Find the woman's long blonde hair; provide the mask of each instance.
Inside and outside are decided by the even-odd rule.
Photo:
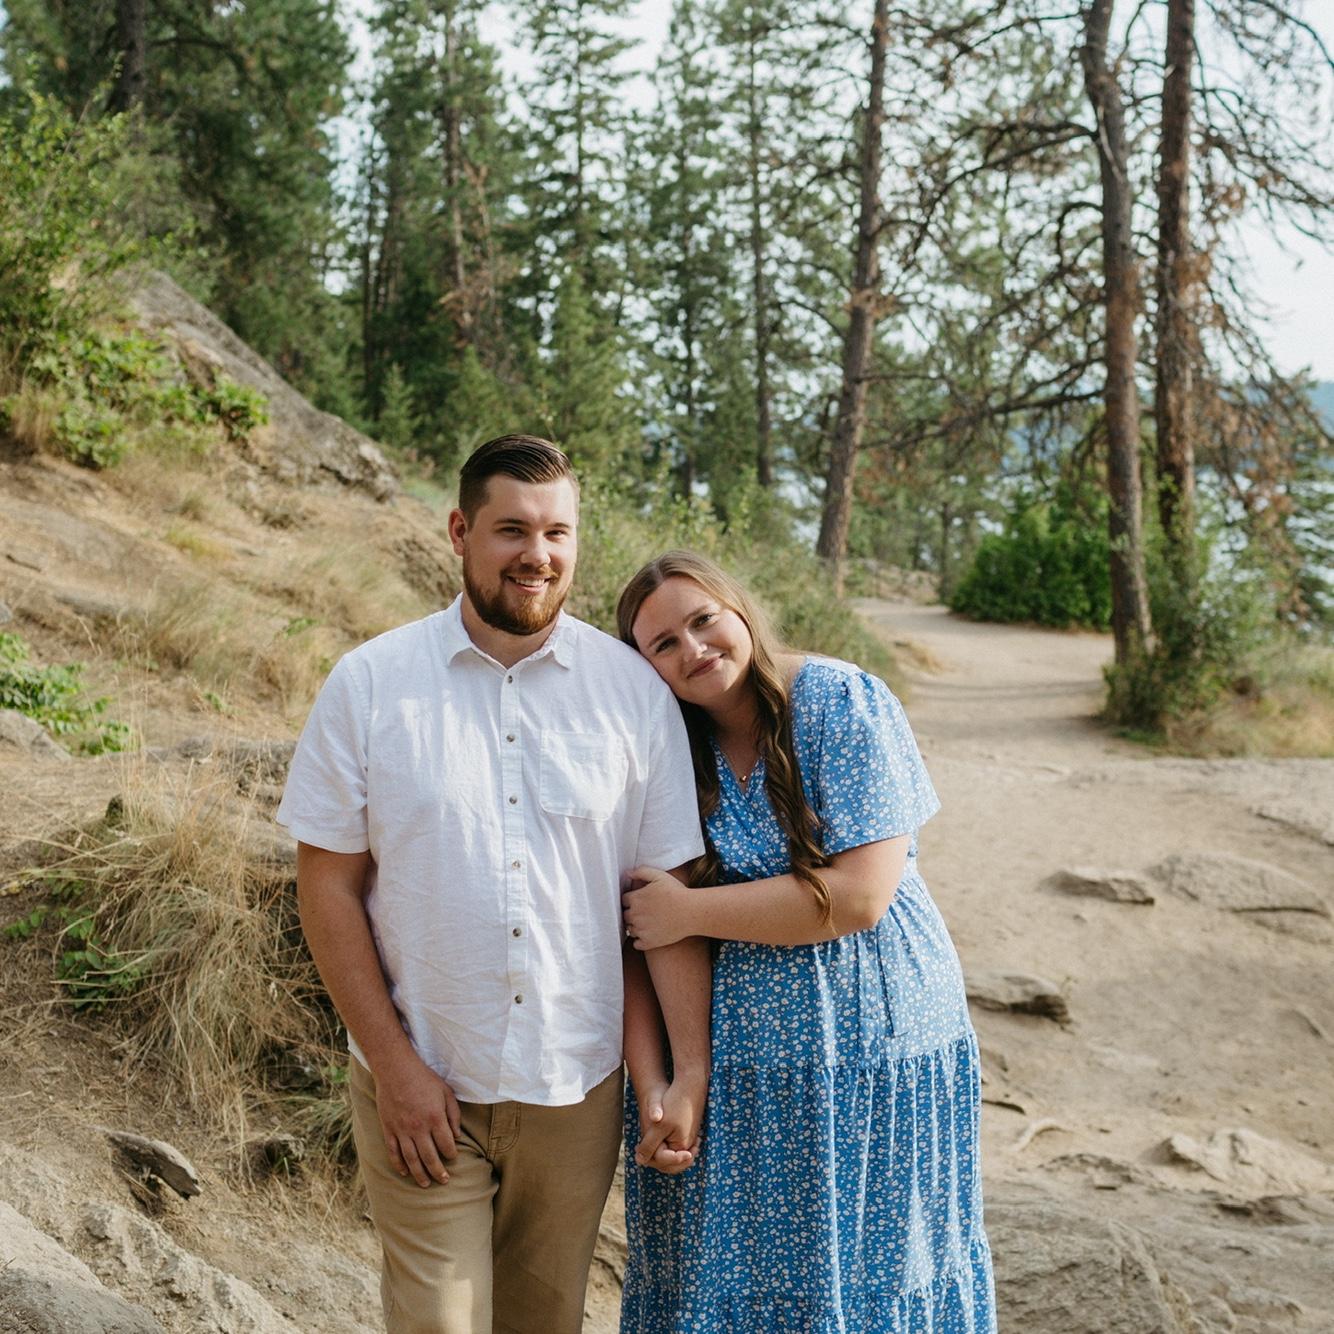
[[[739,582],[711,560],[686,550],[671,550],[650,561],[633,576],[620,595],[617,607],[618,632],[624,643],[637,648],[632,628],[645,599],[672,576],[691,579],[744,622],[752,640],[751,680],[757,697],[759,719],[756,740],[759,754],[764,760],[766,789],[777,820],[787,838],[792,873],[811,889],[826,924],[833,918],[829,889],[816,870],[829,864],[818,842],[819,822],[806,799],[793,740],[787,682],[778,660],[783,648],[767,617]],[[721,877],[721,860],[704,823],[718,806],[721,784],[712,745],[713,726],[705,710],[680,700],[690,740],[706,849],[691,877],[692,884],[717,884]]]

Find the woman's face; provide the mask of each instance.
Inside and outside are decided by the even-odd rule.
[[[678,698],[710,711],[727,705],[738,690],[747,688],[754,649],[749,631],[743,619],[693,580],[684,576],[670,576],[643,601],[633,625],[633,635],[637,646]]]

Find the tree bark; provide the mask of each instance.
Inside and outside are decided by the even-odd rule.
[[[1194,449],[1195,291],[1196,281],[1189,227],[1189,161],[1192,114],[1191,74],[1194,56],[1195,0],[1168,0],[1158,191],[1158,246],[1155,414],[1157,445],[1157,502],[1168,555],[1180,580],[1190,578],[1194,524]]]
[[[466,345],[474,341],[474,308],[467,282],[462,215],[462,183],[463,179],[461,131],[457,62],[458,33],[455,6],[450,0],[446,0],[440,11],[444,26],[442,55],[439,62],[440,96],[438,115],[441,145],[444,193],[448,223],[444,273],[447,305],[454,317],[460,344]]]
[[[871,70],[860,157],[860,202],[854,273],[843,352],[840,398],[832,443],[817,553],[830,564],[836,593],[841,594],[851,516],[855,467],[864,431],[867,376],[875,330],[880,312],[879,232],[881,221],[880,195],[885,72],[888,24],[888,0],[876,0],[870,38]]]
[[[757,83],[758,53],[756,47],[758,35],[756,10],[753,5],[748,13],[747,80],[747,102],[748,176],[750,207],[755,359],[756,443],[756,474],[759,485],[767,488],[773,485],[772,420],[769,375],[770,318],[765,238],[763,227],[760,161],[761,124]]]
[[[146,81],[146,24],[147,0],[116,0],[116,47],[120,61],[116,82],[110,97],[110,110],[114,113],[130,113],[140,110],[143,105]]]
[[[1137,360],[1135,323],[1141,298],[1131,225],[1131,196],[1123,102],[1115,74],[1108,64],[1108,36],[1114,0],[1092,0],[1084,12],[1085,40],[1080,52],[1085,88],[1096,119],[1101,188],[1101,227],[1103,248],[1105,332],[1105,377],[1104,397],[1111,552],[1112,614],[1116,661],[1124,664],[1148,646],[1151,630],[1143,547],[1138,395],[1135,376]]]

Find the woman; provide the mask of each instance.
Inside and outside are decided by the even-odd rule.
[[[783,653],[745,591],[711,561],[671,551],[644,567],[625,588],[618,606],[619,633],[651,662],[678,697],[690,732],[708,850],[693,889],[650,867],[635,873],[644,884],[626,895],[626,929],[640,950],[696,935],[719,941],[713,975],[711,1070],[700,1162],[679,1176],[626,1162],[628,1248],[622,1334],[800,1331],[804,1334],[984,1334],[995,1329],[990,1255],[983,1230],[978,1153],[979,1070],[957,956],[916,867],[915,831],[939,806],[901,707],[882,682],[847,663]],[[642,1026],[626,1036],[632,1080],[659,1034]],[[627,1111],[627,1143],[642,1126],[632,1093]]]

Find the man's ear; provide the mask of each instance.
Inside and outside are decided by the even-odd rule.
[[[450,512],[447,522],[447,530],[453,549],[457,555],[462,556],[464,549],[463,544],[468,526],[467,519],[462,510],[456,508]]]

